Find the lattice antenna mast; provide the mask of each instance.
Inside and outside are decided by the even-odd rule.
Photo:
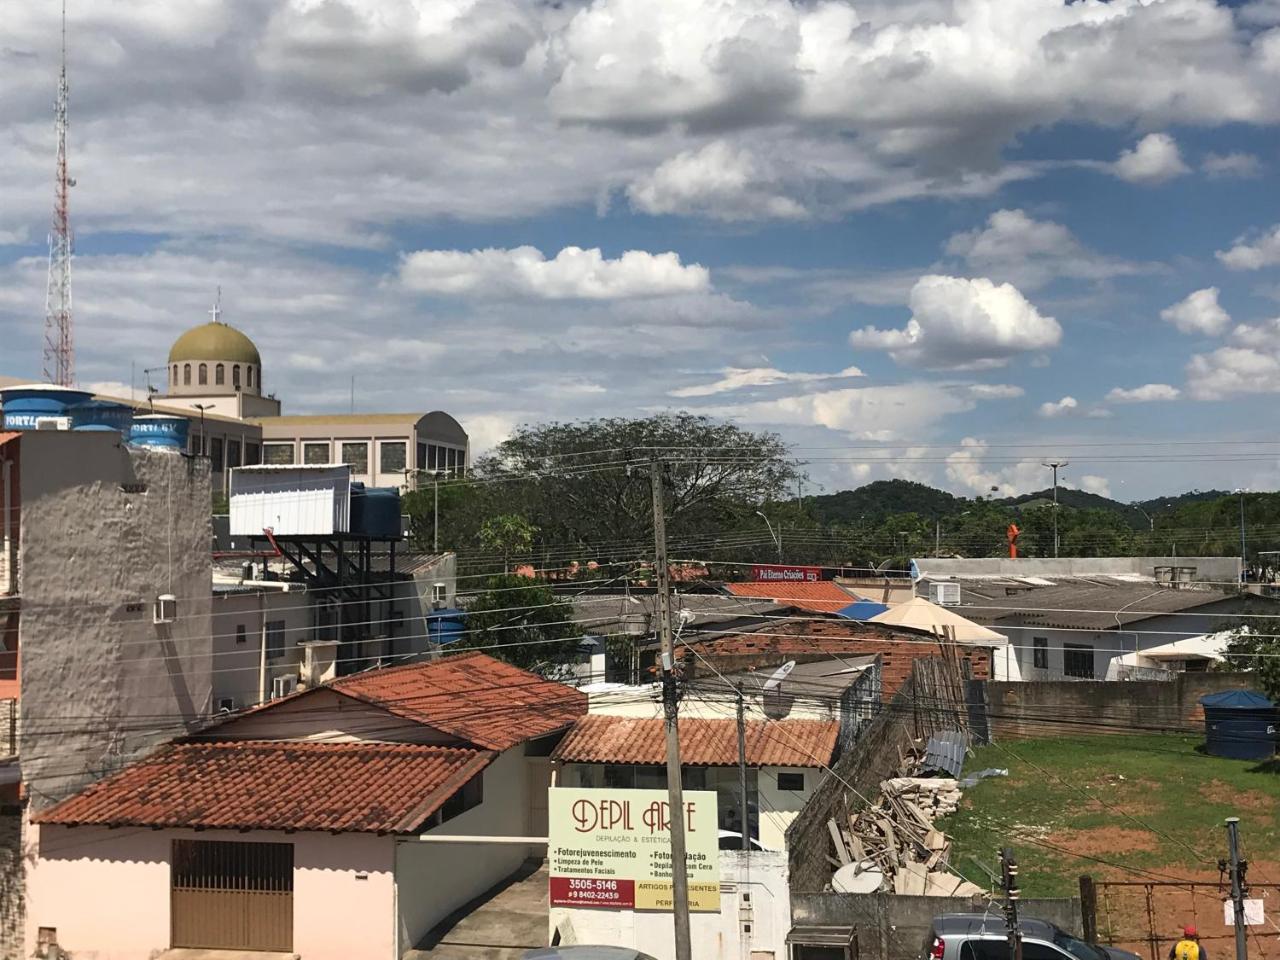
[[[66,63],[66,12],[63,0],[62,23],[61,66],[55,110],[55,123],[57,146],[54,211],[49,239],[49,250],[44,357],[44,376],[50,383],[71,387],[75,383],[71,277],[71,265],[73,246],[69,214],[69,188],[76,183],[67,173],[68,85]]]

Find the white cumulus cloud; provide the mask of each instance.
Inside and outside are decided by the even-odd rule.
[[[419,292],[469,298],[496,299],[510,298],[608,300],[664,296],[703,292],[710,290],[709,271],[697,264],[683,264],[675,252],[658,253],[630,250],[615,259],[606,259],[599,248],[565,247],[550,261],[535,247],[525,246],[512,249],[454,250],[422,250],[404,256],[400,268],[400,277],[405,286]]]
[[[1224,332],[1231,322],[1230,316],[1218,303],[1219,290],[1216,286],[1195,291],[1182,300],[1161,311],[1161,318],[1172,324],[1183,333],[1215,336]]]
[[[1187,366],[1187,388],[1193,398],[1201,400],[1221,400],[1235,395],[1280,393],[1280,358],[1274,353],[1247,347],[1226,346],[1208,353],[1193,356]]]
[[[1233,270],[1255,270],[1280,264],[1280,223],[1254,238],[1239,236],[1231,248],[1225,251],[1218,251],[1215,255],[1222,264]]]
[[[1257,178],[1263,171],[1263,164],[1258,156],[1245,152],[1236,152],[1221,154],[1211,152],[1204,157],[1200,168],[1212,179],[1237,178]]]
[[[1178,399],[1181,393],[1179,389],[1169,384],[1157,383],[1151,383],[1133,388],[1115,387],[1106,394],[1106,401],[1114,403],[1138,403],[1172,401]]]
[[[794,219],[806,217],[809,213],[802,204],[781,192],[777,185],[779,173],[748,149],[735,147],[722,140],[716,140],[699,149],[681,152],[629,186],[626,192],[634,208],[649,214],[707,215],[723,220]]]
[[[1038,409],[1038,415],[1044,418],[1054,418],[1064,416],[1075,412],[1079,405],[1077,400],[1070,396],[1065,396],[1057,401],[1048,401],[1041,404]]]
[[[1011,283],[995,284],[990,279],[929,275],[920,278],[910,291],[908,303],[913,315],[902,330],[882,330],[872,326],[851,332],[850,341],[856,347],[887,350],[897,363],[930,368],[973,369],[1001,366],[1020,354],[1042,351],[1058,346],[1063,332],[1055,319],[1041,314]]]
[[[1183,160],[1178,146],[1173,137],[1164,133],[1152,133],[1144,137],[1134,148],[1123,151],[1113,165],[1115,175],[1128,182],[1142,184],[1159,184],[1187,173],[1189,169]]]

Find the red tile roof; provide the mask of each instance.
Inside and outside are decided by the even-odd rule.
[[[578,720],[553,753],[551,758],[565,762],[641,764],[658,765],[666,763],[664,721],[659,718],[640,718],[593,714]],[[831,762],[839,731],[839,723],[802,720],[776,721],[748,721],[746,725],[746,761],[753,766],[821,767]],[[681,757],[683,764],[702,766],[732,766],[738,763],[737,729],[735,720],[683,718],[679,721]]]
[[[567,685],[543,678],[477,651],[349,676],[332,682],[331,689],[380,707],[397,716],[430,726],[486,749],[504,751],[522,742],[563,730],[587,712],[587,695]]]
[[[401,744],[242,741],[210,744],[194,743],[170,745],[33,817],[42,824],[403,833],[414,833],[458,789],[490,763],[496,754],[487,751]]]
[[[731,594],[745,598],[774,600],[801,609],[824,613],[834,613],[859,599],[832,581],[813,582],[791,582],[765,583],[745,582],[724,584],[724,588]]]

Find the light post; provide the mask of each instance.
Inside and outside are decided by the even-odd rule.
[[[775,532],[767,516],[761,511],[757,509],[756,515],[762,518],[765,522],[768,530],[777,547],[779,563],[783,558],[782,545],[780,535]]]
[[[438,520],[439,498],[438,499],[439,487],[439,478],[441,473],[445,472],[438,469],[430,469],[422,472],[430,474],[433,480],[433,553],[439,553],[438,542],[438,531],[439,527]]]
[[[207,456],[207,436],[205,424],[205,412],[215,408],[217,404],[194,404],[193,406],[200,411],[201,437],[201,445],[200,456]]]
[[[1041,464],[1045,467],[1053,470],[1053,519],[1054,541],[1054,557],[1058,559],[1059,553],[1058,512],[1058,472],[1060,468],[1064,468],[1069,465],[1068,461],[1056,461]]]
[[[1238,488],[1235,492],[1240,496],[1240,536],[1241,558],[1241,574],[1242,582],[1247,582],[1246,549],[1245,504],[1245,496],[1246,490],[1242,488]]]

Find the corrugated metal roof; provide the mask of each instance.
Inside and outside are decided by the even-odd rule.
[[[664,721],[660,718],[640,718],[594,714],[579,718],[552,754],[552,759],[565,762],[661,765],[666,761]],[[782,720],[778,721],[746,721],[746,762],[753,766],[824,767],[831,762],[839,732],[839,723],[805,720]],[[735,720],[683,718],[678,721],[682,764],[698,766],[732,766],[738,763],[737,725]]]
[[[493,752],[408,744],[244,741],[171,745],[33,817],[41,824],[160,827],[413,833],[460,788],[494,759]]]
[[[943,772],[952,777],[958,777],[962,769],[968,743],[966,734],[958,730],[947,730],[934,735],[928,741],[922,768],[926,772]]]

